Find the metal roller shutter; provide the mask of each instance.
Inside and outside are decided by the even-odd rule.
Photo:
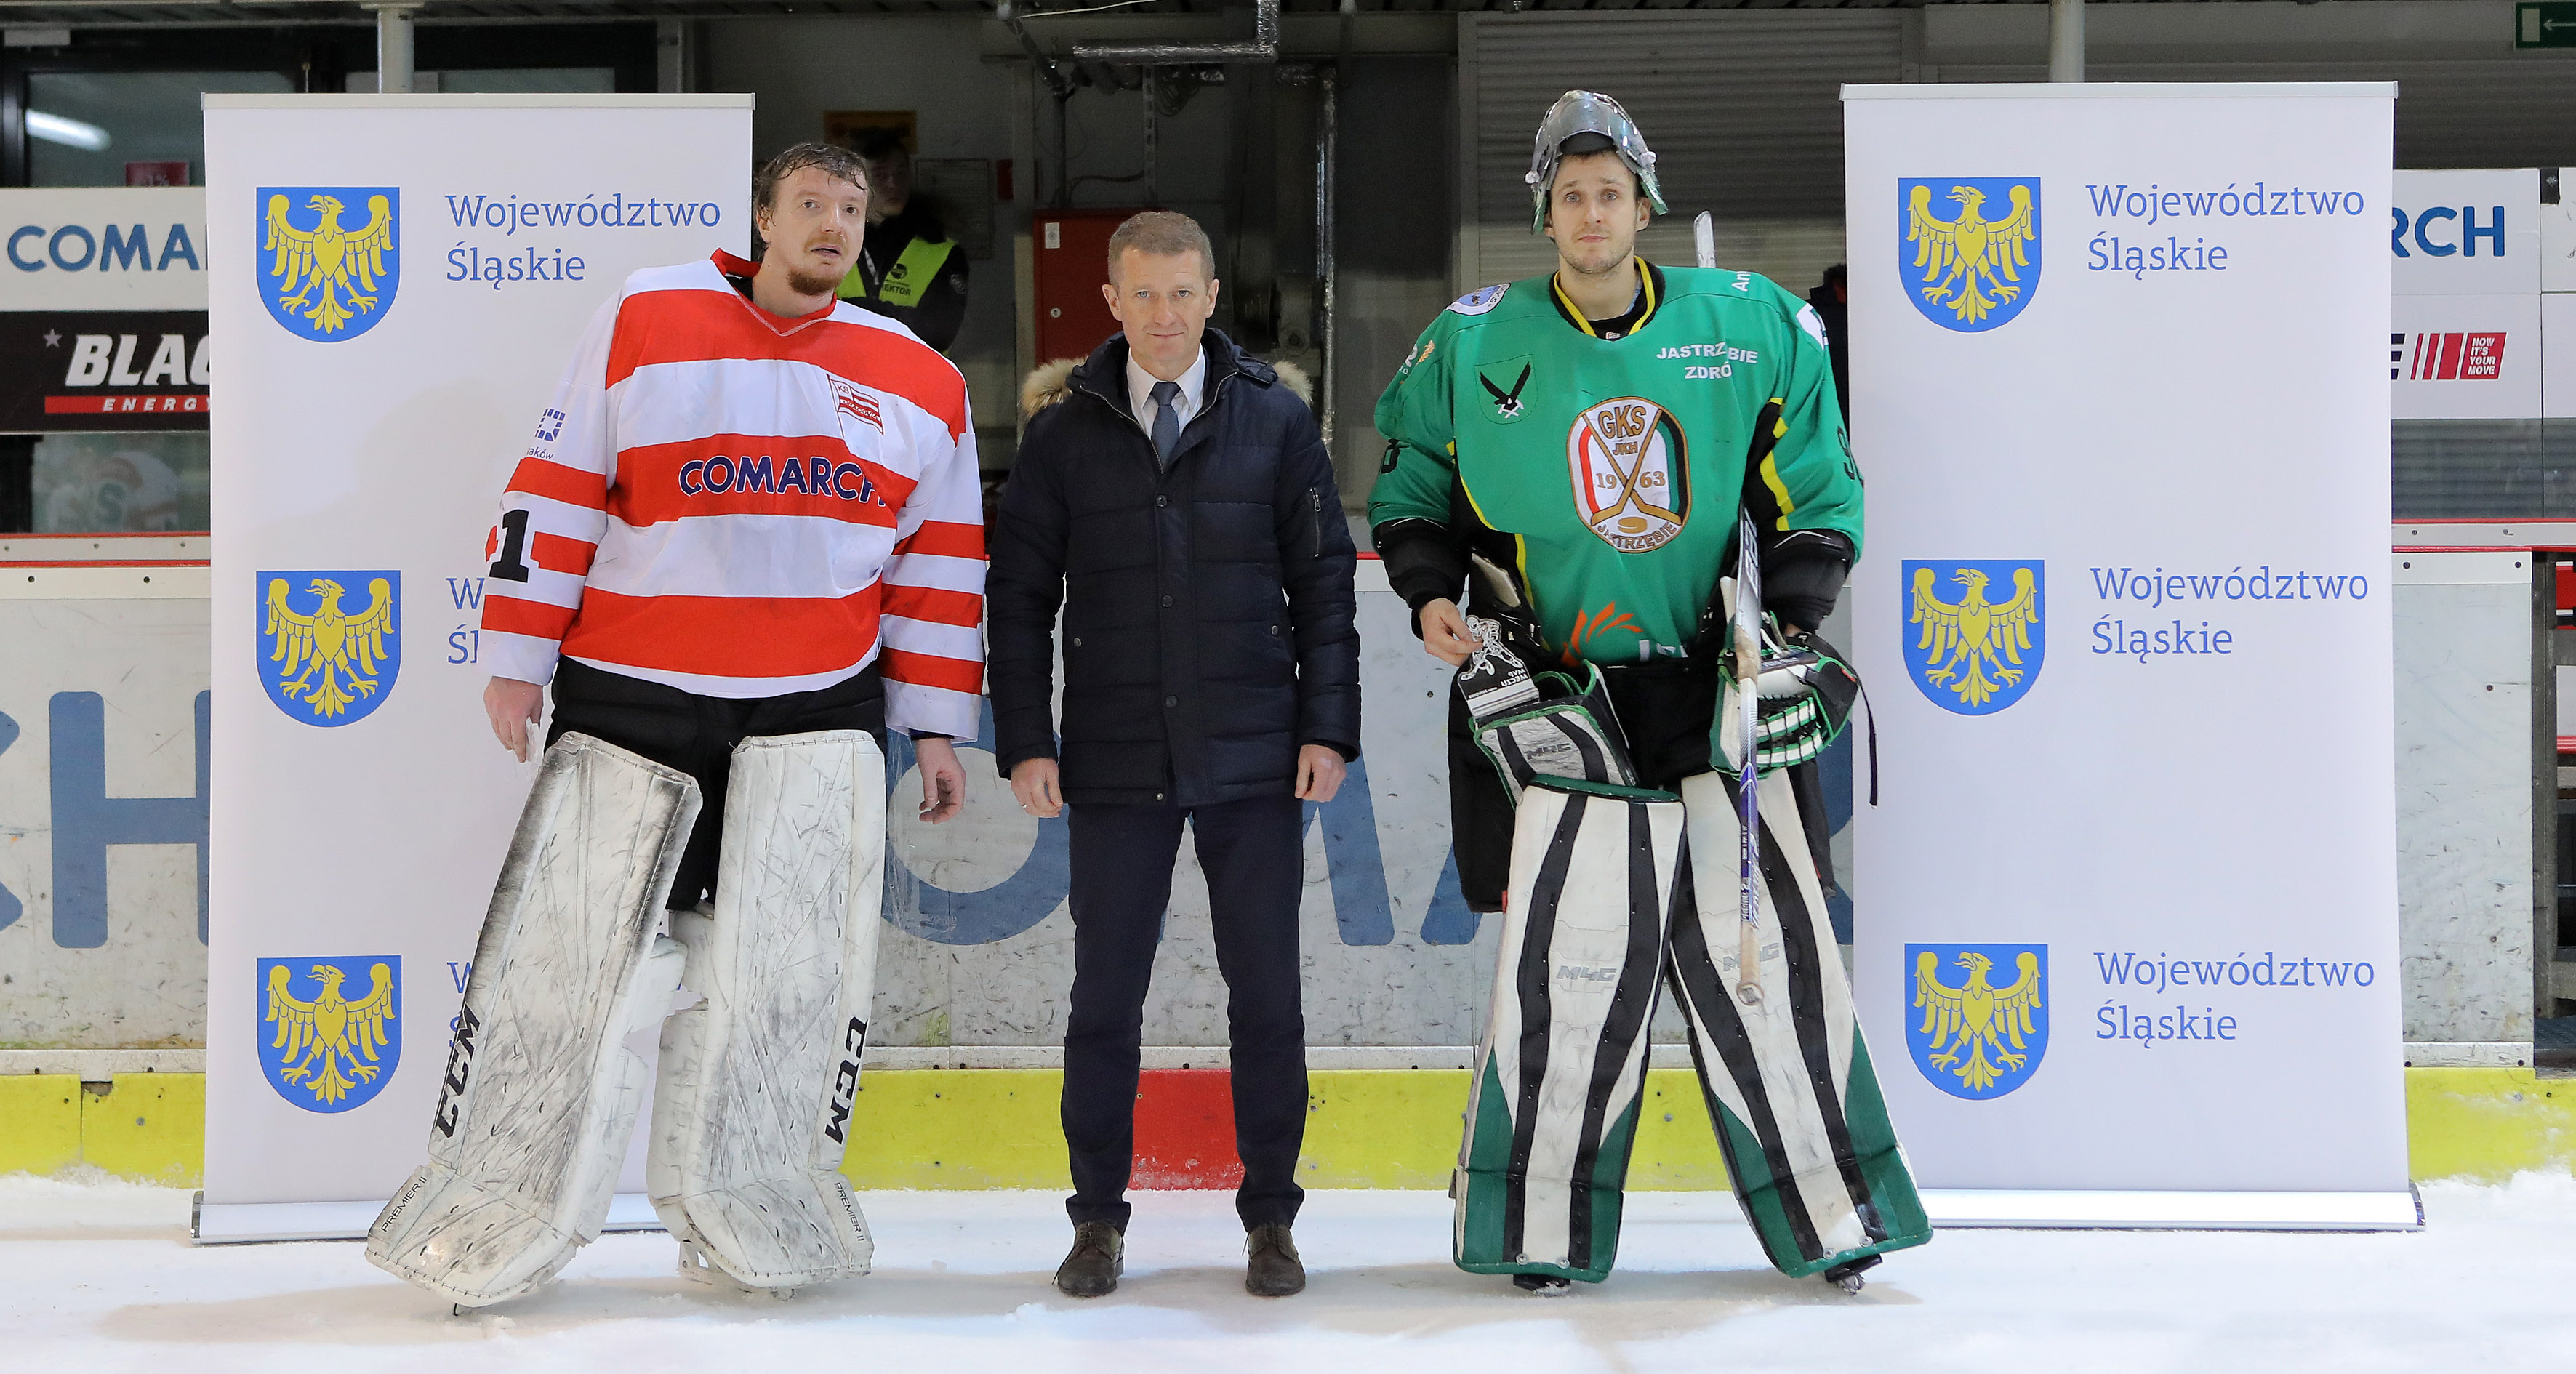
[[[1467,283],[1500,281],[1544,271],[1554,260],[1547,240],[1529,234],[1530,201],[1524,180],[1538,118],[1563,91],[1579,87],[1610,93],[1638,119],[1658,157],[1658,174],[1672,217],[1654,228],[1640,248],[1652,259],[1688,262],[1688,219],[1709,209],[1735,234],[1828,232],[1839,243],[1843,208],[1841,84],[1895,82],[1900,72],[1900,17],[1896,11],[1735,11],[1472,13],[1460,17],[1462,204],[1473,211],[1461,237],[1460,272]]]
[[[2454,168],[2576,165],[2576,58],[2537,53],[2488,60],[2171,63],[2087,63],[2086,76],[2096,82],[2308,81],[2395,80],[2400,84],[2395,119],[2395,166],[2402,168]],[[1938,70],[1942,82],[2043,80],[2044,67],[1943,65]]]

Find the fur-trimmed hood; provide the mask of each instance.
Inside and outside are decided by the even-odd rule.
[[[1084,360],[1064,358],[1045,363],[1028,374],[1020,387],[1019,406],[1023,422],[1066,398],[1072,391],[1072,375]],[[1282,361],[1265,363],[1280,385],[1284,385],[1303,402],[1312,405],[1313,382],[1309,374],[1296,364]]]

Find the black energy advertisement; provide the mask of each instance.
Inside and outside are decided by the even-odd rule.
[[[208,428],[210,363],[206,312],[0,311],[0,433],[202,430]]]

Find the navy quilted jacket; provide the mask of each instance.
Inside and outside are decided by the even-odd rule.
[[[1361,735],[1354,583],[1355,555],[1327,454],[1295,373],[1285,377],[1211,329],[1205,335],[1207,393],[1166,470],[1130,409],[1124,336],[1114,336],[1079,366],[1060,361],[1032,375],[1022,394],[1029,421],[990,530],[989,671],[1001,772],[1030,757],[1057,757],[1069,803],[1209,805],[1290,792],[1300,745],[1325,744],[1355,759]],[[1061,738],[1053,712],[1058,608],[1063,611]]]

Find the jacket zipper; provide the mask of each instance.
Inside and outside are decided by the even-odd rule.
[[[1204,391],[1204,402],[1192,418],[1192,425],[1212,410],[1222,395],[1225,388],[1239,373],[1227,372],[1217,379],[1216,383]],[[1081,386],[1074,389],[1094,397],[1116,410],[1116,403],[1109,397],[1087,386]],[[1129,419],[1139,432],[1147,438],[1149,455],[1153,453],[1150,432],[1140,418],[1130,414]],[[1186,425],[1182,431],[1186,435]]]
[[[1321,513],[1319,488],[1309,488],[1310,509],[1312,518],[1312,546],[1310,557],[1320,559],[1321,551]]]

